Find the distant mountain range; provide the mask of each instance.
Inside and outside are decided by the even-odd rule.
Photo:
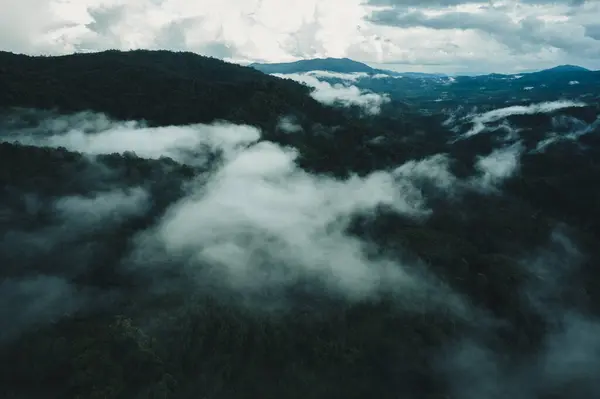
[[[350,60],[308,60],[292,66],[265,67],[270,71],[291,72],[317,69],[364,74],[321,73],[313,76],[339,84],[319,85],[328,96],[316,96],[309,86],[187,51],[110,51],[59,56],[29,56],[0,52],[0,399],[129,399],[374,398],[465,399],[482,398],[571,399],[600,398],[600,110],[600,74],[566,66],[522,76],[399,78]],[[378,115],[363,115],[359,108],[365,89],[391,97]],[[570,102],[530,104],[557,98],[585,99],[587,108]],[[519,102],[525,106],[507,110],[505,101]],[[444,113],[423,115],[435,106]],[[343,84],[356,85],[360,90],[344,90]]]
[[[401,73],[389,70],[373,68],[364,63],[352,60],[348,58],[321,58],[317,59],[300,60],[295,62],[283,63],[255,63],[248,65],[253,68],[269,74],[278,73],[284,74],[297,73],[302,73],[319,70],[340,73],[365,73],[371,75],[383,74],[395,77],[404,76],[421,77],[422,78],[448,76],[444,74],[436,74],[413,72],[405,72]]]
[[[364,63],[347,58],[317,58],[285,63],[253,63],[248,66],[269,74],[278,73],[283,74],[300,73],[304,73],[318,70],[339,73],[365,73],[371,75],[383,74],[395,77],[409,77],[432,78],[446,77],[449,75],[438,73],[399,72],[383,69],[374,68]],[[574,65],[560,65],[555,67],[539,71],[516,74],[484,74],[476,76],[507,76],[522,75],[534,73],[550,74],[563,73],[584,73],[592,71],[583,67]]]
[[[600,101],[600,71],[592,71],[582,67],[573,65],[561,65],[545,70],[515,74],[500,74],[496,73],[473,76],[450,76],[442,74],[399,72],[373,68],[363,63],[346,58],[327,58],[304,60],[288,63],[266,64],[255,63],[248,66],[268,74],[281,74],[304,73],[312,71],[321,71],[332,72],[317,77],[321,80],[333,83],[351,84],[361,89],[386,95],[393,99],[414,105],[419,108],[433,111],[461,106],[482,106],[499,107],[515,104],[566,99],[594,102]],[[351,79],[343,74],[359,75]]]
[[[389,73],[390,71],[374,69],[366,64],[346,58],[324,58],[320,59],[309,59],[286,63],[255,63],[248,65],[265,73],[300,73],[318,70],[323,70],[340,73],[366,73],[373,74],[382,72]]]

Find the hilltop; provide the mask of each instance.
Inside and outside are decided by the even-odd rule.
[[[460,107],[496,107],[567,98],[594,101],[600,98],[600,94],[596,88],[600,86],[600,71],[592,71],[582,67],[571,65],[562,65],[538,71],[516,74],[503,74],[495,73],[479,75],[466,75],[448,76],[441,74],[434,74],[410,72],[397,72],[372,68],[365,64],[348,59],[329,59],[304,60],[291,63],[275,64],[252,64],[253,67],[266,73],[299,74],[322,70],[341,74],[332,76],[323,75],[318,78],[331,83],[351,84],[360,89],[388,95],[394,100],[403,102],[430,114]]]
[[[261,71],[267,74],[272,74],[277,73],[281,74],[302,73],[314,71],[324,71],[340,73],[365,73],[369,75],[381,74],[396,77],[400,76],[418,78],[440,78],[447,77],[450,75],[438,73],[410,72],[401,72],[384,69],[374,68],[364,63],[347,58],[317,58],[315,59],[305,59],[292,62],[278,63],[253,63],[248,66]],[[590,70],[581,66],[571,65],[560,65],[550,68],[541,70],[510,74],[490,73],[486,73],[466,75],[454,74],[455,77],[471,78],[499,76],[514,76],[528,74],[569,73],[593,72]]]
[[[39,108],[55,108],[66,112],[79,111],[91,109],[104,112],[117,119],[143,119],[154,125],[205,123],[221,119],[239,123],[248,123],[264,127],[273,126],[282,114],[310,115],[312,120],[335,120],[337,112],[319,103],[310,97],[308,88],[291,81],[268,76],[254,69],[187,52],[152,51],[140,50],[126,52],[110,51],[50,57],[36,57],[0,52],[0,86],[3,92],[0,98],[0,107],[13,106]]]
[[[248,66],[268,74],[277,73],[300,73],[318,70],[342,73],[362,73],[375,74],[381,71],[371,67],[366,64],[346,58],[320,58],[316,59],[308,59],[285,63],[253,63]]]
[[[501,397],[569,399],[596,397],[600,393],[597,350],[600,346],[600,185],[600,107],[573,101],[550,101],[555,93],[586,93],[579,88],[596,78],[593,72],[576,71],[582,78],[535,79],[503,75],[436,79],[376,77],[348,60],[326,61],[341,68],[326,81],[340,83],[344,73],[365,73],[367,78],[351,77],[351,85],[381,84],[381,92],[427,107],[446,92],[448,114],[418,115],[390,100],[379,114],[362,114],[346,104],[322,105],[308,86],[196,54],[159,51],[106,52],[55,57],[30,57],[0,52],[0,372],[0,398],[57,399],[191,399],[472,398]],[[363,91],[340,84],[321,84],[323,88],[364,99]],[[538,81],[540,103],[528,104],[522,87]],[[510,108],[505,102],[514,97],[527,105]]]
[[[0,100],[0,107],[15,107],[54,110],[65,113],[91,110],[104,113],[117,120],[141,120],[151,126],[182,125],[220,121],[251,125],[261,129],[265,137],[283,144],[292,144],[303,150],[300,160],[316,170],[346,174],[352,171],[364,172],[414,153],[423,153],[430,150],[423,143],[428,142],[435,147],[444,137],[436,133],[441,129],[437,120],[423,118],[404,109],[395,111],[389,118],[360,118],[354,108],[338,108],[322,104],[310,96],[311,88],[291,80],[267,75],[255,69],[188,52],[150,51],[146,50],[123,51],[110,51],[49,57],[36,57],[0,52],[0,86],[3,90]],[[397,131],[411,132],[418,129],[425,130],[428,134],[410,139],[400,148],[375,158],[365,155],[372,150],[363,144],[377,135],[394,136]],[[282,133],[278,126],[283,116],[292,117],[304,130],[303,134],[290,135]],[[319,133],[323,126],[337,127],[343,140],[332,142]]]
[[[555,67],[546,69],[537,72],[555,72],[559,73],[570,72],[591,72],[591,70],[580,66],[574,65],[567,64],[563,65],[559,65]]]

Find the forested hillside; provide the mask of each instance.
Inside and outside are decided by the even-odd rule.
[[[121,120],[144,120],[151,126],[182,125],[223,120],[234,123],[249,124],[263,129],[265,137],[279,142],[305,148],[302,155],[311,159],[305,164],[321,172],[347,173],[349,169],[361,172],[385,166],[389,159],[406,159],[406,153],[425,155],[423,144],[441,142],[438,134],[439,123],[415,115],[411,118],[400,118],[397,114],[374,120],[361,119],[348,115],[352,110],[335,109],[321,104],[308,95],[310,88],[287,79],[279,79],[249,68],[189,53],[138,50],[129,52],[113,51],[57,57],[33,57],[0,52],[0,87],[4,87],[0,102],[1,107],[52,109],[65,112],[93,110]],[[367,156],[369,149],[363,144],[380,134],[396,135],[397,131],[412,131],[419,129],[436,135],[404,138],[415,142],[381,157]],[[282,117],[292,117],[308,134],[288,135],[277,134],[277,125]],[[338,140],[324,139],[321,126],[336,126]]]
[[[306,76],[319,76],[322,81],[335,85],[352,85],[360,89],[386,95],[394,101],[400,101],[413,107],[429,113],[453,112],[459,107],[469,110],[473,108],[498,108],[503,106],[555,100],[576,99],[597,103],[600,99],[600,71],[593,71],[576,66],[564,65],[535,72],[516,74],[492,74],[473,76],[451,76],[411,72],[399,72],[375,69],[348,59],[327,59],[304,60],[292,63],[276,64],[252,64],[253,67],[266,73],[275,74],[295,78]]]
[[[290,398],[583,399],[600,395],[600,247],[600,163],[600,107],[595,103],[553,102],[467,114],[423,116],[390,103],[378,116],[319,104],[304,85],[190,53],[109,51],[60,57],[31,57],[0,53],[0,397],[17,399]]]
[[[312,118],[335,120],[334,114],[306,95],[308,88],[289,81],[272,78],[252,69],[189,53],[138,50],[126,53],[119,51],[106,51],[101,53],[68,55],[60,57],[32,57],[0,52],[0,87],[4,88],[0,105],[39,108],[58,108],[63,111],[100,110],[118,119],[145,119],[156,125],[203,123],[221,119],[239,123],[253,123],[265,127],[272,125],[281,114],[300,112],[310,114]]]

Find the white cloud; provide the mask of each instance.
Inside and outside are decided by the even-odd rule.
[[[364,91],[353,85],[347,85],[338,83],[334,84],[320,80],[316,77],[308,73],[300,74],[272,74],[274,76],[291,79],[309,86],[315,89],[311,94],[314,99],[322,103],[329,105],[358,106],[364,109],[366,113],[373,115],[380,113],[382,105],[390,101],[389,97],[383,94],[368,92]]]
[[[483,329],[474,336],[465,335],[459,343],[441,356],[441,368],[455,394],[462,398],[474,399],[486,397],[510,397],[526,399],[542,397],[557,392],[564,392],[570,397],[584,398],[597,395],[600,390],[596,371],[600,364],[600,320],[578,312],[569,305],[566,293],[578,288],[566,283],[580,268],[583,256],[575,244],[562,229],[557,229],[551,234],[549,243],[521,260],[522,271],[527,275],[526,282],[513,294],[530,306],[530,310],[544,321],[544,335],[539,340],[539,346],[535,353],[507,359],[505,351],[494,349],[484,337],[494,333]]]
[[[117,122],[109,120],[105,115],[84,112],[79,114],[43,119],[34,127],[13,129],[0,140],[38,146],[59,147],[94,155],[115,153],[134,152],[140,157],[151,158],[170,157],[176,160],[192,164],[204,164],[209,151],[218,148],[228,154],[240,146],[246,145],[259,139],[260,133],[255,127],[220,122],[207,125],[171,126],[150,128],[139,122]]]
[[[354,176],[342,180],[308,173],[296,166],[297,150],[265,141],[257,141],[260,135],[254,128],[224,124],[168,127],[157,129],[144,127],[140,122],[113,122],[101,114],[83,113],[67,116],[57,116],[50,113],[32,113],[27,120],[37,116],[40,121],[27,128],[19,125],[17,116],[5,126],[6,138],[21,137],[24,141],[41,146],[63,145],[96,154],[124,151],[134,151],[152,158],[168,155],[178,156],[180,160],[194,162],[188,155],[178,155],[181,148],[205,143],[211,151],[226,153],[223,162],[210,174],[189,185],[186,197],[171,206],[156,225],[138,236],[136,249],[127,263],[133,270],[160,271],[160,264],[185,272],[196,284],[213,283],[244,293],[281,288],[308,279],[315,280],[329,291],[352,299],[392,292],[407,307],[422,310],[424,306],[439,306],[464,315],[467,307],[452,291],[416,265],[408,265],[374,254],[363,241],[346,232],[356,212],[369,213],[382,206],[416,220],[428,217],[431,211],[419,186],[423,181],[447,191],[453,179],[446,169],[448,161],[443,155],[408,163],[391,172],[379,171],[364,177]],[[48,226],[36,232],[10,232],[0,243],[3,251],[10,250],[12,242],[36,248],[35,255],[54,252],[58,245],[67,245],[113,228],[129,218],[144,215],[152,204],[146,191],[139,188],[115,189],[61,198],[49,205],[54,218]],[[86,265],[95,252],[81,245],[77,265]],[[295,124],[292,118],[283,119],[286,123]]]
[[[379,73],[372,76],[370,77],[373,79],[379,79],[396,78],[403,78],[403,76],[392,76],[387,74]]]
[[[465,5],[455,0],[446,8],[444,2],[411,4],[411,20],[395,26],[386,26],[366,20],[371,13],[383,11],[380,7],[371,7],[362,0],[287,1],[279,0],[204,0],[193,2],[178,0],[135,0],[126,2],[118,0],[25,0],[3,8],[0,18],[0,48],[32,53],[62,53],[77,50],[126,49],[143,47],[152,48],[184,49],[235,60],[283,62],[303,57],[348,57],[371,63],[384,63],[392,69],[447,72],[492,71],[506,72],[545,67],[563,63],[576,63],[593,68],[597,63],[600,42],[589,33],[600,10],[600,3],[589,1],[577,6],[569,6],[568,2],[512,0],[497,2]],[[398,12],[405,12],[409,2],[387,2]],[[415,18],[415,12],[422,10],[423,18]]]
[[[462,135],[462,138],[466,138],[483,132],[488,126],[488,124],[493,123],[514,115],[532,115],[540,113],[550,113],[561,109],[575,107],[583,107],[587,105],[581,102],[565,101],[552,101],[532,104],[525,106],[512,106],[493,110],[484,113],[466,116],[464,119],[473,125],[471,129]]]
[[[11,230],[0,241],[0,247],[4,253],[22,252],[22,248],[26,246],[30,248],[32,253],[42,254],[52,251],[59,245],[78,240],[87,235],[114,228],[128,219],[143,215],[150,207],[150,198],[146,191],[138,187],[132,187],[128,189],[115,189],[90,193],[86,195],[60,197],[50,204],[40,203],[38,197],[24,195],[27,201],[39,208],[46,206],[50,208],[53,218],[45,227],[31,231]],[[24,263],[27,257],[22,254],[18,255]]]
[[[520,158],[524,150],[523,145],[519,142],[503,148],[494,150],[493,152],[485,156],[479,156],[476,162],[475,166],[480,174],[469,181],[469,184],[477,190],[488,192],[497,192],[499,185],[503,182],[517,173],[520,165]]]
[[[295,161],[298,154],[295,149],[282,147],[270,142],[261,142],[239,150],[212,175],[207,183],[203,182],[184,199],[170,208],[156,228],[140,236],[138,250],[132,255],[132,264],[142,269],[160,267],[162,259],[186,259],[185,273],[199,284],[221,284],[238,292],[259,292],[293,284],[308,278],[321,282],[330,291],[354,299],[386,292],[395,294],[408,306],[442,306],[458,312],[465,312],[464,304],[439,282],[427,276],[424,270],[372,255],[363,241],[348,234],[346,230],[353,214],[360,212],[372,212],[379,206],[385,206],[409,217],[420,219],[429,215],[426,200],[412,182],[422,178],[445,187],[444,172],[437,170],[445,164],[441,157],[412,163],[393,172],[376,172],[364,177],[354,176],[344,180],[312,175],[297,167]]]
[[[591,133],[600,131],[600,116],[593,123],[588,124],[583,121],[576,118],[562,116],[553,118],[553,127],[561,132],[554,131],[548,133],[544,139],[539,142],[533,152],[544,152],[548,146],[561,141],[576,141],[583,136]]]
[[[118,190],[96,193],[91,196],[75,196],[63,197],[56,201],[54,205],[55,213],[70,229],[75,226],[83,226],[92,227],[109,223],[117,223],[127,218],[142,214],[149,206],[149,198],[148,193],[140,188],[133,188],[126,190]]]
[[[372,255],[365,243],[346,233],[353,214],[372,212],[381,205],[416,220],[427,218],[432,212],[427,203],[427,191],[432,189],[450,196],[473,189],[472,182],[460,180],[450,172],[450,158],[441,154],[404,164],[390,172],[378,171],[364,177],[353,176],[343,180],[309,174],[296,167],[297,150],[263,141],[238,151],[205,183],[199,184],[197,190],[169,209],[158,226],[140,237],[138,248],[131,260],[140,269],[161,267],[162,259],[185,259],[187,280],[203,284],[220,284],[237,292],[260,292],[293,284],[307,278],[319,280],[329,290],[354,299],[386,292],[394,294],[409,307],[420,303],[426,306],[442,306],[462,315],[466,314],[466,305],[438,281],[430,277],[420,268]],[[501,177],[508,177],[508,172],[487,171],[495,179],[485,179],[486,189],[500,183]]]
[[[407,197],[414,198],[415,202],[426,203],[426,195],[421,190],[430,184],[436,190],[443,193],[449,199],[460,196],[468,191],[475,191],[485,194],[495,194],[500,192],[499,188],[505,181],[519,172],[520,158],[525,149],[519,141],[509,146],[494,150],[490,154],[478,156],[475,165],[476,174],[467,178],[459,178],[451,172],[451,158],[446,154],[437,154],[421,160],[415,160],[409,161],[394,170],[393,174],[397,179],[397,184],[404,185],[403,191]],[[424,212],[430,212],[423,204]]]
[[[38,275],[33,277],[23,278],[7,278],[0,282],[0,318],[3,322],[3,327],[0,333],[0,342],[14,338],[24,330],[35,325],[53,322],[68,314],[75,312],[85,304],[86,298],[76,287],[64,279],[54,276]]]
[[[69,25],[69,20],[54,11],[51,1],[45,0],[26,0],[15,2],[8,0],[1,0],[0,5],[2,11],[0,14],[0,50],[16,52],[37,53],[52,53],[61,52],[61,44],[51,42],[46,39],[49,31]]]
[[[351,212],[373,207],[379,203],[393,203],[401,199],[390,179],[375,175],[365,180],[351,179],[347,183],[312,177],[297,169],[293,162],[295,152],[280,148],[270,143],[261,143],[242,153],[226,166],[204,190],[206,195],[185,201],[174,209],[160,228],[160,236],[169,252],[192,251],[197,258],[218,265],[232,285],[243,288],[265,285],[287,283],[287,279],[312,275],[330,280],[329,283],[355,295],[373,292],[376,286],[389,278],[405,284],[412,284],[411,278],[406,275],[399,265],[368,261],[358,240],[345,236],[343,232],[344,220]],[[267,267],[266,263],[277,265],[272,273],[262,277],[261,268]],[[292,269],[284,274],[285,266]]]
[[[286,133],[298,133],[303,131],[303,129],[301,125],[297,123],[297,122],[293,117],[289,116],[284,116],[286,117],[281,117],[278,122],[277,128],[282,131]]]
[[[581,6],[573,7],[564,2],[540,1],[534,4],[528,1],[513,1],[473,4],[468,7],[460,4],[465,2],[458,1],[446,8],[439,4],[408,7],[405,2],[397,2],[395,7],[375,10],[371,18],[386,29],[385,42],[387,53],[395,53],[399,64],[424,64],[431,63],[443,68],[453,65],[456,72],[471,70],[477,72],[487,71],[514,72],[568,63],[582,64],[595,67],[600,48],[600,42],[585,35],[585,25],[590,13],[600,12],[597,2],[587,2]],[[386,62],[392,62],[390,54]]]
[[[141,188],[132,187],[128,189],[110,189],[79,196],[62,197],[49,203],[48,197],[41,198],[23,192],[24,202],[29,203],[32,208],[37,208],[29,217],[38,213],[48,215],[37,222],[34,228],[22,226],[5,231],[0,240],[0,250],[3,260],[8,260],[7,279],[0,284],[0,304],[14,304],[14,309],[0,305],[1,319],[13,321],[0,334],[0,340],[10,338],[34,324],[54,322],[66,314],[109,298],[114,292],[97,292],[71,280],[90,271],[90,267],[97,267],[99,260],[107,261],[105,254],[114,252],[113,244],[99,239],[97,234],[114,234],[116,229],[129,220],[145,215],[151,207],[149,194]],[[20,271],[16,275],[9,270],[16,265]],[[102,262],[101,267],[114,267]]]
[[[347,73],[343,73],[327,71],[322,71],[316,70],[318,71],[310,71],[305,74],[308,75],[318,78],[333,79],[337,79],[354,82],[360,79],[365,78],[369,76],[366,72]]]
[[[450,158],[444,154],[438,154],[431,157],[418,161],[409,161],[394,170],[394,175],[411,182],[420,182],[425,181],[434,184],[435,187],[442,190],[448,194],[452,194],[458,187],[458,179],[450,171]]]

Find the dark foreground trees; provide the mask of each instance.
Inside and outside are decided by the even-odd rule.
[[[347,233],[366,242],[373,253],[429,271],[482,313],[463,319],[440,309],[420,313],[391,295],[378,295],[352,302],[307,281],[299,281],[285,290],[271,289],[247,295],[188,278],[184,259],[138,258],[157,269],[131,269],[131,254],[142,233],[157,223],[168,208],[185,195],[188,183],[219,166],[219,157],[204,167],[185,166],[171,159],[147,160],[133,154],[90,156],[64,150],[0,143],[0,322],[0,397],[13,398],[461,398],[477,386],[479,397],[509,397],[524,380],[533,398],[581,398],[597,394],[593,357],[583,357],[586,374],[552,373],[539,366],[558,347],[568,350],[581,341],[593,356],[595,340],[553,338],[557,331],[583,331],[584,323],[571,323],[569,311],[585,316],[590,326],[600,314],[598,281],[600,200],[597,138],[585,136],[581,146],[566,142],[545,153],[524,155],[519,175],[507,181],[501,194],[471,192],[454,201],[424,185],[434,211],[426,222],[416,222],[383,208],[353,217]],[[188,54],[107,52],[97,55],[25,60],[19,56],[1,53],[0,80],[8,89],[0,95],[0,105],[81,110],[91,108],[120,119],[146,119],[155,125],[207,122],[222,118],[261,126],[266,138],[299,149],[298,163],[307,171],[339,176],[393,168],[407,160],[447,151],[454,160],[453,172],[461,177],[473,174],[473,159],[498,145],[490,134],[448,147],[446,133],[434,119],[389,115],[361,120],[316,104],[298,84],[269,78],[257,72]],[[109,211],[95,227],[71,231],[56,206],[58,200],[74,197],[92,200],[102,193],[117,193],[116,199],[137,200],[137,187],[149,195],[125,220]],[[293,113],[306,129],[301,135],[284,135],[275,128],[281,113]],[[569,271],[563,274],[531,273],[525,265],[535,261]],[[520,122],[534,129],[545,121],[534,119]],[[539,309],[545,303],[559,316],[553,318]],[[573,241],[576,250],[561,242],[563,235]],[[578,363],[564,363],[566,371],[582,365]],[[534,287],[552,287],[548,292]],[[79,219],[68,221],[79,227]]]

